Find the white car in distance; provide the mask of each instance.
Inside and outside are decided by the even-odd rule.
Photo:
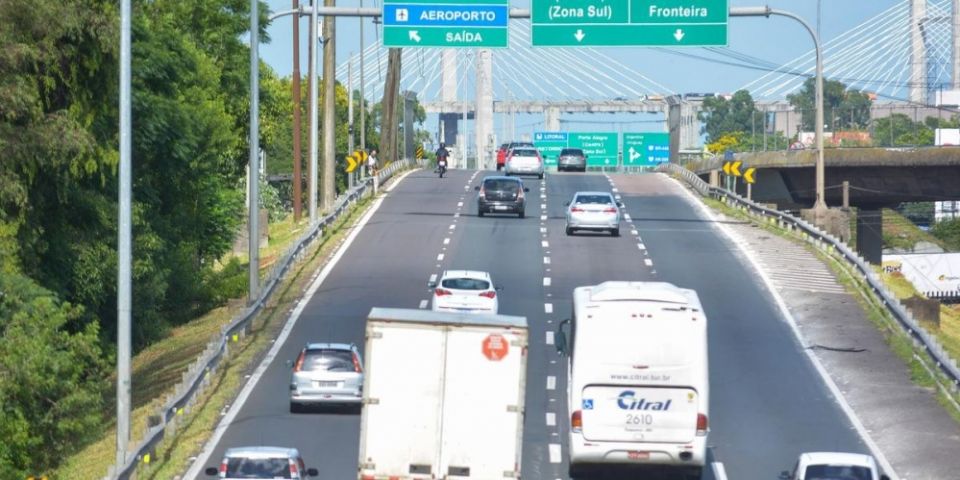
[[[808,452],[800,455],[792,473],[785,471],[780,474],[780,480],[890,480],[888,476],[881,472],[876,461],[871,455],[851,453],[829,452]]]
[[[499,289],[494,286],[489,273],[480,271],[464,270],[448,270],[443,272],[438,282],[430,285],[433,289],[432,306],[432,311],[481,313],[498,314],[498,302],[497,293]]]

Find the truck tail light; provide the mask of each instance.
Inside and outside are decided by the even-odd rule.
[[[704,413],[699,413],[697,417],[697,430],[696,434],[699,436],[706,436],[708,429],[708,418]]]
[[[577,410],[572,413],[571,418],[571,430],[576,433],[582,432],[582,410]]]

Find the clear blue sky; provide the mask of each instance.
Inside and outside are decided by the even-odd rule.
[[[655,50],[639,48],[604,50],[610,55],[640,70],[652,79],[678,92],[730,92],[763,74],[763,72],[680,57]],[[761,18],[730,18],[730,49],[780,64],[788,61],[810,49],[811,42],[805,30],[794,21],[781,17]],[[827,41],[903,0],[822,0],[821,29],[823,40]],[[268,30],[272,40],[270,44],[261,45],[261,58],[282,76],[290,75],[292,68],[292,16],[276,20]],[[817,0],[730,0],[731,6],[760,6],[766,4],[774,8],[788,10],[805,18],[816,27]],[[341,62],[351,54],[359,51],[358,18],[339,18],[337,22],[337,63]],[[292,9],[292,0],[266,0],[273,13]],[[367,46],[375,40],[377,34],[370,19],[366,19],[365,34]],[[301,45],[302,72],[307,72],[305,40]],[[340,0],[338,6],[360,6],[360,0]],[[512,7],[527,8],[529,0],[511,2]],[[380,6],[372,0],[364,0],[364,6]],[[704,53],[699,49],[685,49],[691,53]],[[304,38],[307,21],[301,23]]]

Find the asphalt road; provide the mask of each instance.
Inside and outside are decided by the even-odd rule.
[[[565,362],[548,342],[559,321],[570,316],[572,290],[577,286],[612,280],[662,280],[698,291],[709,319],[711,386],[711,458],[722,463],[727,479],[775,479],[780,471],[790,468],[801,450],[867,451],[805,356],[766,290],[751,273],[738,252],[670,179],[657,175],[609,177],[593,174],[550,174],[545,180],[525,179],[530,189],[525,220],[512,216],[477,217],[473,187],[486,172],[451,170],[444,180],[424,171],[412,173],[392,191],[312,298],[288,338],[204,463],[215,466],[226,447],[252,445],[294,446],[300,449],[309,466],[318,467],[324,480],[356,479],[360,416],[344,412],[288,413],[289,368],[284,361],[294,359],[304,343],[314,341],[354,342],[362,348],[365,316],[371,307],[419,308],[430,297],[426,283],[443,269],[477,269],[489,271],[500,287],[500,313],[527,316],[530,336],[522,474],[524,479],[551,480],[566,477],[566,447]],[[578,190],[609,190],[617,187],[633,223],[623,222],[619,239],[602,234],[564,235],[563,204]],[[627,471],[599,472],[594,478],[661,478]],[[709,468],[705,479],[715,478]]]

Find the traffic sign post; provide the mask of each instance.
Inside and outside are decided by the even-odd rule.
[[[535,132],[533,138],[533,142],[543,158],[545,167],[556,167],[558,163],[558,158],[561,151],[568,146],[568,132]]]
[[[507,29],[509,13],[508,0],[383,0],[383,47],[399,47],[486,48],[507,47]]]
[[[669,133],[658,132],[650,133],[624,133],[622,141],[623,163],[624,167],[653,167],[663,163],[668,163],[670,159],[669,154]]]
[[[728,41],[727,29],[729,0],[691,0],[680,7],[674,4],[660,6],[648,0],[532,0],[531,12],[532,40],[534,46],[726,46]]]

